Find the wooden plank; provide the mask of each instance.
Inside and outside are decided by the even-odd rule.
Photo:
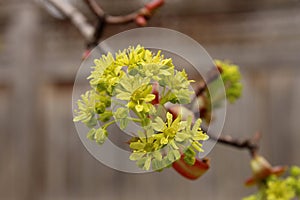
[[[46,140],[47,142],[45,146],[45,160],[47,168],[46,167],[45,176],[46,180],[45,185],[45,190],[46,194],[50,194],[53,196],[59,196],[64,194],[67,189],[66,182],[66,177],[68,172],[67,163],[67,147],[68,129],[65,124],[67,121],[63,119],[65,114],[68,110],[63,108],[70,107],[65,102],[61,102],[62,100],[59,94],[52,89],[54,88],[45,88],[44,103],[45,113],[44,111],[45,119],[47,122],[45,125]],[[75,168],[76,166],[72,166]]]
[[[290,159],[289,162],[290,165],[300,165],[299,149],[297,148],[299,144],[300,140],[300,136],[299,131],[300,133],[299,118],[300,108],[299,104],[300,100],[300,73],[298,72],[294,74],[294,78],[291,85],[290,86],[290,93],[291,91],[290,99],[291,97],[289,108],[290,108],[289,113],[287,113],[289,121],[287,123],[285,127],[290,127],[290,131],[288,132],[285,131],[281,134],[285,137],[289,137],[291,138],[290,143],[290,148],[291,149],[287,150],[284,149],[284,153],[283,151],[282,154],[288,154]]]
[[[7,68],[0,68],[0,87],[3,88],[11,87],[12,86],[12,82],[13,82],[11,79],[11,69]]]
[[[0,156],[1,160],[0,165],[0,199],[12,199],[14,195],[13,192],[13,187],[14,181],[13,183],[14,173],[13,168],[15,164],[14,156],[12,151],[14,146],[10,131],[9,130],[9,119],[7,116],[9,115],[10,99],[10,93],[8,88],[0,88],[0,143]]]
[[[37,155],[43,151],[36,144],[40,144],[44,141],[41,138],[42,134],[38,132],[38,122],[37,113],[38,98],[37,94],[38,90],[38,82],[39,62],[33,58],[40,56],[38,47],[39,43],[38,26],[38,14],[32,6],[27,6],[14,13],[8,29],[6,30],[5,37],[7,44],[8,52],[13,52],[10,63],[10,72],[11,74],[9,83],[12,88],[11,98],[8,117],[9,121],[9,130],[13,144],[13,152],[14,165],[12,166],[13,174],[12,180],[13,184],[13,197],[33,200],[37,198],[42,185],[40,181],[36,181],[41,179],[40,172],[41,161]]]
[[[299,132],[297,112],[298,112],[300,107],[299,104],[299,78],[300,74],[299,72],[295,73],[291,72],[282,69],[274,72],[270,81],[270,88],[269,117],[270,134],[268,139],[271,141],[272,157],[276,164],[285,164],[290,165],[297,164],[299,165],[300,161],[298,152],[297,145],[300,141]]]

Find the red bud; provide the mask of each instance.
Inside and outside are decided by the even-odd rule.
[[[150,12],[158,8],[164,4],[164,0],[154,0],[152,1],[145,5],[145,6]]]
[[[152,89],[152,94],[156,95],[155,96],[155,98],[152,102],[153,105],[158,104],[159,104],[159,94],[158,87],[158,83],[157,82],[153,84]]]
[[[246,180],[245,185],[250,186],[260,182],[264,180],[271,175],[274,175],[279,176],[285,172],[287,168],[284,166],[278,166],[272,167],[268,161],[263,157],[258,155],[255,155],[251,161],[251,167],[253,172],[253,176],[250,178]]]
[[[271,174],[271,170],[272,166],[270,164],[264,157],[257,155],[256,156],[255,155],[251,161],[251,167],[253,172],[253,176],[257,179],[262,179],[270,175]]]
[[[136,24],[139,26],[146,26],[147,25],[147,21],[144,16],[138,15],[135,19]]]
[[[202,176],[209,168],[209,160],[207,159],[198,160],[197,158],[193,166],[187,164],[184,160],[184,155],[182,155],[181,158],[173,163],[172,166],[176,171],[184,177],[191,180],[195,180]]]
[[[91,54],[91,50],[90,49],[86,49],[82,56],[82,60],[83,60],[87,59],[90,55]]]

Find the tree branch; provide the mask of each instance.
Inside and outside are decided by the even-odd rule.
[[[93,35],[95,31],[95,29],[92,25],[87,22],[87,18],[77,9],[72,5],[64,1],[58,0],[48,0],[51,4],[65,15],[74,25],[80,32],[87,41],[91,41],[93,39]]]
[[[200,82],[199,87],[197,90],[196,94],[196,98],[197,97],[201,96],[206,89],[207,89],[207,85],[215,80],[219,77],[222,72],[221,68],[217,67],[216,69],[215,67],[211,69],[208,73],[208,77],[205,83],[205,81]]]
[[[154,0],[149,3],[148,3],[143,7],[133,12],[126,15],[114,16],[110,15],[106,15],[105,17],[106,23],[111,24],[119,24],[128,23],[136,20],[138,16],[149,18],[154,11],[163,5],[164,1],[165,0]],[[98,17],[103,17],[105,13],[103,9],[100,6],[95,0],[84,0],[92,12]]]
[[[104,14],[105,14],[103,9],[100,6],[95,0],[84,0],[85,2],[93,13],[98,17],[104,16]]]
[[[218,142],[218,143],[230,146],[235,148],[242,149],[246,149],[250,152],[251,156],[254,156],[257,152],[259,148],[258,142],[261,137],[261,135],[258,131],[253,137],[254,138],[243,140],[235,139],[230,136],[220,136],[219,138],[214,136],[211,134],[209,134],[206,130],[202,130],[205,132],[209,135],[210,139],[211,139]]]
[[[87,22],[87,18],[77,9],[72,5],[64,1],[58,0],[47,0],[52,5],[68,18],[80,32],[83,36],[87,42],[87,49],[82,57],[85,58],[90,54],[90,49],[98,44],[105,26],[107,24],[116,24],[127,23],[135,21],[139,26],[145,26],[149,18],[154,11],[163,5],[164,0],[154,0],[148,3],[143,7],[132,13],[125,15],[117,16],[107,15],[98,3],[94,0],[84,0],[92,12],[97,16],[98,20],[97,24],[98,25],[94,26]]]

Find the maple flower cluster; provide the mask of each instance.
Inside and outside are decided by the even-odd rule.
[[[77,108],[75,112],[74,122],[83,122],[91,130],[87,133],[87,137],[101,145],[105,142],[109,134],[107,130],[108,126],[116,123],[122,131],[126,131],[128,124],[133,122],[139,125],[134,135],[129,142],[129,146],[132,152],[129,159],[136,162],[137,166],[145,170],[160,170],[171,165],[174,162],[180,159],[181,155],[186,152],[186,157],[191,165],[194,163],[197,152],[203,151],[201,143],[209,138],[200,128],[201,123],[201,119],[194,119],[194,116],[189,116],[183,119],[180,114],[175,117],[164,107],[168,103],[173,105],[178,104],[182,105],[190,103],[193,92],[190,88],[191,81],[184,70],[180,71],[176,70],[170,58],[165,59],[160,50],[155,54],[151,51],[141,46],[136,47],[130,47],[113,55],[109,53],[94,61],[95,65],[89,77],[91,89],[81,96],[77,103]],[[96,126],[101,122],[101,126]]]
[[[264,181],[259,183],[259,190],[257,193],[247,197],[243,198],[243,200],[286,200],[299,199],[300,197],[300,168],[296,166],[292,166],[289,171],[289,175],[286,177],[281,177],[274,174],[272,174],[264,179]]]

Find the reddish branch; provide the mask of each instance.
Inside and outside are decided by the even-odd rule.
[[[200,82],[200,83],[197,90],[196,94],[196,98],[197,97],[201,96],[206,89],[207,89],[207,85],[215,80],[219,77],[222,72],[222,69],[221,68],[217,66],[217,67],[212,68],[208,73],[208,78],[204,81]]]
[[[212,140],[216,141],[221,144],[227,145],[236,148],[241,149],[245,149],[249,151],[251,155],[252,156],[256,155],[257,152],[259,148],[258,142],[261,137],[261,135],[258,131],[253,137],[254,138],[243,140],[235,139],[230,136],[224,136],[216,137],[211,134],[209,134],[204,128],[203,131],[207,133]]]
[[[88,6],[93,13],[97,16],[98,20],[97,24],[94,26],[90,24],[85,16],[76,8],[71,4],[64,1],[58,0],[47,0],[55,7],[64,15],[69,19],[80,32],[83,36],[87,42],[87,48],[83,55],[83,59],[87,58],[90,54],[91,49],[96,46],[97,46],[101,37],[106,24],[119,24],[133,22],[140,26],[144,26],[147,24],[147,20],[149,19],[153,12],[164,4],[164,0],[153,0],[145,5],[145,6],[132,13],[125,15],[116,16],[108,15],[95,0],[83,0]]]
[[[93,37],[94,31],[95,33],[95,28],[89,23],[88,22],[87,18],[76,8],[71,4],[66,2],[67,1],[55,0],[48,0],[49,4],[50,3],[64,15],[67,17],[80,32],[84,38],[88,41],[91,41]]]
[[[98,3],[94,0],[84,0],[85,2],[89,7],[92,12],[97,16],[102,16],[104,15],[104,11],[103,10]]]
[[[118,16],[106,15],[105,18],[106,23],[110,24],[114,24],[129,23],[129,22],[136,21],[138,17],[142,17],[145,19],[149,18],[153,12],[155,10],[162,6],[164,2],[164,0],[154,0],[152,1],[136,11],[133,12],[129,14],[125,15]],[[103,9],[100,6],[95,0],[84,0],[87,4],[92,12],[97,16],[99,17],[103,17],[105,13]],[[146,25],[144,24],[137,24],[140,25]]]
[[[101,20],[106,24],[119,24],[123,23],[136,22],[140,26],[145,26],[152,13],[157,9],[163,5],[164,0],[154,0],[144,6],[136,11],[129,14],[125,15],[116,16],[108,15],[95,0],[84,0],[92,12]],[[101,36],[101,34],[95,32],[100,32],[99,30],[103,31],[103,27],[99,26],[93,26],[87,22],[87,18],[77,9],[72,5],[66,2],[59,0],[47,0],[67,17],[71,20],[71,21],[82,34],[87,41],[95,43],[99,41],[100,38],[95,38],[95,35]]]

